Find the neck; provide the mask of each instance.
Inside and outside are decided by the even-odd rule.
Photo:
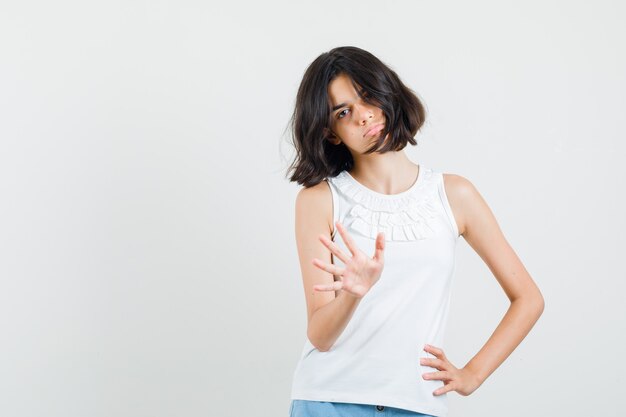
[[[399,151],[393,151],[382,154],[375,153],[368,155],[360,155],[359,159],[355,159],[354,167],[349,172],[352,176],[364,185],[378,192],[385,194],[397,194],[406,190],[415,182],[417,173],[417,165],[410,161],[403,150]]]

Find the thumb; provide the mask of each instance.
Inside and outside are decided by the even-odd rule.
[[[377,237],[376,244],[374,259],[380,262],[384,262],[384,257],[385,241],[384,232],[380,232]]]

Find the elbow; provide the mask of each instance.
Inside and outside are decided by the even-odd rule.
[[[533,315],[538,317],[542,315],[545,307],[545,303],[542,293],[538,292],[532,296],[525,296],[513,299],[511,302],[512,303],[523,305],[525,310]]]
[[[538,316],[541,316],[544,310],[545,306],[545,302],[543,296],[540,294],[539,294],[537,302],[537,312]]]
[[[545,307],[545,303],[544,298],[540,290],[538,289],[537,288],[536,293],[532,299],[532,304],[536,312],[537,316],[541,316],[543,312]]]
[[[311,341],[311,339],[309,339],[311,343],[318,351],[322,352],[326,352],[330,350],[330,347],[322,344]]]
[[[330,346],[325,345],[327,344],[322,343],[312,336],[310,332],[307,332],[307,337],[309,341],[318,351],[322,352],[326,352],[330,350]]]
[[[537,295],[529,299],[527,303],[529,305],[529,309],[533,312],[536,317],[539,318],[543,313],[545,306],[545,302],[543,297],[540,292]]]

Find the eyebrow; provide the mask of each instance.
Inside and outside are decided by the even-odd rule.
[[[341,103],[337,105],[332,108],[332,110],[333,112],[347,105],[349,103]]]
[[[332,112],[334,112],[339,109],[347,105],[349,103],[344,102],[337,105],[332,108]],[[361,94],[365,93],[365,91],[363,88],[361,91]]]

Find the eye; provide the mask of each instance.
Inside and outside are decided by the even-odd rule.
[[[338,119],[340,119],[344,117],[344,115],[343,115],[345,111],[349,110],[347,109],[343,109],[345,110],[340,111],[337,116]]]

